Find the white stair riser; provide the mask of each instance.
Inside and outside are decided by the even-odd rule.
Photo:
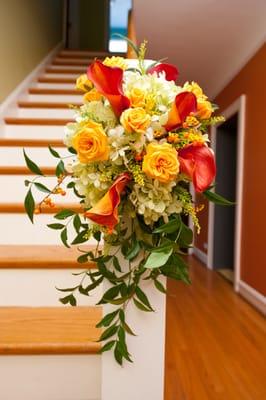
[[[69,95],[41,94],[30,94],[26,97],[20,100],[34,102],[57,102],[61,103],[61,102],[69,104],[76,103],[82,103],[82,97],[84,96],[76,95]]]
[[[5,125],[3,128],[3,136],[7,138],[30,139],[63,139],[65,135],[64,134],[64,126],[60,125],[55,126],[33,125]]]
[[[82,72],[86,72],[86,66],[82,67],[81,66],[69,65],[63,64],[65,65],[53,65],[49,66],[49,70],[56,70],[60,69],[59,70],[63,69],[66,70],[72,69],[79,70],[82,74]]]
[[[69,90],[75,89],[75,84],[70,83],[46,83],[38,82],[31,86],[32,87],[36,88],[53,89],[71,89]]]
[[[15,306],[32,306],[36,307],[61,306],[66,307],[58,299],[65,296],[69,293],[60,292],[55,288],[69,288],[77,286],[80,282],[83,276],[73,276],[72,272],[77,273],[86,270],[86,264],[80,264],[82,269],[42,269],[0,269],[0,307]],[[94,290],[92,295],[88,296],[81,295],[77,290],[75,294],[79,306],[94,306],[100,299],[102,295],[102,285]],[[89,278],[84,281],[83,287],[91,283]]]
[[[25,162],[23,154],[23,147],[0,147],[0,166],[25,166]],[[42,147],[26,147],[25,150],[28,156],[36,163],[40,166],[55,166],[59,160],[52,156],[47,147]],[[71,155],[65,147],[55,148],[55,149],[62,157]]]
[[[34,176],[12,175],[0,175],[0,187],[5,188],[2,192],[0,198],[0,203],[16,202],[23,203],[26,193],[28,189],[24,184],[25,180],[31,181],[35,178]],[[51,195],[51,199],[56,203],[77,203],[78,200],[72,189],[66,189],[66,185],[71,180],[67,177],[62,185],[61,184],[62,189],[66,191],[66,196],[58,195]],[[51,190],[56,186],[57,182],[57,178],[53,177],[43,177],[39,180],[36,181],[42,183]],[[39,202],[48,194],[41,192],[37,189],[33,188],[35,201]]]
[[[4,400],[89,400],[101,400],[101,395],[100,381],[101,379],[101,357],[98,355],[92,355],[36,356],[0,356],[1,385],[0,386],[0,398]]]
[[[79,75],[80,77],[80,73],[71,74],[65,73],[60,73],[62,74],[56,73],[51,73],[53,72],[49,73],[48,72],[41,75],[43,77],[50,78],[59,78],[57,79],[64,78],[62,79],[67,78],[72,78],[76,79]]]
[[[75,112],[71,109],[56,109],[50,108],[52,109],[46,108],[18,108],[8,115],[9,116],[13,117],[26,118],[45,118],[68,119],[73,119],[74,117]]]
[[[50,229],[45,225],[53,223],[62,222],[53,218],[53,214],[41,214],[35,216],[34,224],[32,224],[26,214],[14,214],[2,213],[0,216],[0,226],[5,227],[5,229],[0,229],[0,244],[16,245],[53,245],[62,245],[60,238],[60,231]],[[68,230],[69,232],[69,243],[73,240],[76,235],[71,225]],[[86,243],[89,244],[95,245],[95,243],[93,239]]]

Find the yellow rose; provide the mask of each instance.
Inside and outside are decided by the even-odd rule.
[[[145,174],[151,178],[156,179],[163,183],[167,183],[176,179],[177,175],[179,171],[179,163],[176,150],[168,143],[159,144],[155,143],[150,143],[147,147],[147,152],[144,157],[143,162],[142,169]]]
[[[92,89],[93,87],[93,86],[92,82],[88,79],[87,74],[83,74],[77,78],[76,83],[76,89],[79,90],[86,92]]]
[[[108,159],[110,150],[108,144],[108,140],[107,136],[104,131],[101,124],[96,123],[92,121],[88,121],[80,130],[75,133],[72,139],[72,147],[77,151],[78,157],[81,163],[87,163],[99,161],[104,161]]]
[[[201,119],[207,119],[211,117],[213,111],[211,103],[209,101],[202,99],[198,99],[197,102],[197,116]]]
[[[151,121],[150,117],[143,108],[139,107],[135,107],[137,108],[130,108],[124,111],[120,117],[120,121],[126,132],[131,133],[144,133],[149,126]]]
[[[101,100],[103,96],[95,89],[93,89],[83,95],[83,100],[84,102],[97,101]]]
[[[127,69],[128,66],[126,61],[123,57],[119,57],[113,56],[111,57],[106,57],[104,61],[103,62],[104,65],[111,67],[118,67],[124,70]]]
[[[126,95],[129,97],[132,108],[139,107],[145,108],[145,92],[138,88],[134,88]]]
[[[192,81],[191,83],[187,82],[184,84],[183,89],[186,91],[192,92],[197,98],[207,99],[207,96],[204,94],[202,89],[196,82]]]

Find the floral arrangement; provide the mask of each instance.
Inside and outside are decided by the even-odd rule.
[[[211,190],[216,171],[214,155],[208,144],[208,127],[224,119],[213,115],[216,106],[210,102],[197,83],[189,81],[182,86],[176,85],[178,70],[171,64],[145,61],[146,42],[138,48],[134,46],[137,59],[133,62],[120,57],[107,58],[103,61],[95,60],[88,68],[87,73],[77,79],[77,89],[84,92],[83,105],[75,109],[75,123],[69,123],[66,127],[65,145],[69,151],[69,157],[63,157],[54,149],[49,146],[50,154],[59,160],[56,167],[57,185],[50,189],[37,179],[45,176],[37,165],[24,153],[26,162],[30,170],[37,175],[35,179],[25,182],[28,190],[25,200],[25,208],[32,222],[35,214],[41,213],[44,205],[53,207],[52,195],[65,195],[68,190],[74,191],[81,206],[79,210],[63,209],[54,215],[56,222],[48,225],[49,228],[61,231],[61,239],[65,246],[78,245],[88,242],[92,238],[97,241],[94,252],[81,245],[78,261],[85,265],[89,261],[93,261],[98,265],[96,270],[87,269],[81,273],[81,283],[77,286],[61,290],[66,293],[60,302],[76,306],[76,292],[87,296],[106,279],[109,283],[109,288],[103,295],[98,304],[113,304],[114,310],[103,317],[97,326],[103,328],[100,340],[105,342],[100,352],[113,349],[116,361],[120,364],[125,360],[131,361],[131,356],[127,347],[126,336],[135,334],[127,322],[126,309],[130,301],[139,309],[149,313],[154,310],[143,288],[143,281],[150,281],[158,291],[165,293],[166,289],[160,280],[162,276],[190,283],[188,269],[183,257],[186,248],[191,247],[193,234],[184,221],[184,216],[190,216],[196,229],[200,230],[197,214],[201,207],[196,207],[189,190],[190,183],[209,200],[222,204],[230,204]],[[34,188],[46,193],[41,203],[36,204],[33,195]],[[74,226],[75,235],[69,242],[69,229]]]

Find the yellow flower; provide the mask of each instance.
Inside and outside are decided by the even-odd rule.
[[[203,92],[202,88],[196,82],[192,81],[191,83],[187,82],[184,84],[183,89],[186,91],[192,92],[197,98],[207,99],[207,97]]]
[[[76,83],[76,89],[79,90],[86,92],[92,89],[93,87],[93,86],[92,82],[88,79],[87,74],[83,74],[77,78]]]
[[[206,119],[210,118],[213,111],[211,103],[209,101],[202,99],[198,99],[197,102],[197,116],[201,119]]]
[[[96,89],[92,89],[83,96],[83,100],[84,102],[97,101],[101,100],[103,97]]]
[[[117,57],[113,56],[111,57],[106,57],[104,61],[103,62],[104,65],[111,67],[118,67],[124,70],[127,69],[128,66],[126,60],[122,57]]]
[[[145,108],[145,92],[142,90],[138,88],[134,88],[126,95],[129,97],[131,104],[132,108],[139,107]]]
[[[124,111],[120,117],[120,121],[122,125],[127,133],[144,133],[149,126],[151,121],[150,117],[143,108],[139,107],[135,107],[137,108],[130,108]]]
[[[81,163],[87,163],[99,161],[104,161],[108,159],[110,150],[108,144],[108,139],[102,127],[102,125],[92,121],[88,121],[80,130],[76,132],[72,139],[72,147],[77,151],[78,157]]]
[[[176,150],[168,143],[159,144],[155,143],[150,143],[147,147],[147,153],[144,157],[142,169],[145,174],[151,178],[156,179],[163,183],[168,183],[176,178],[179,171],[179,163]]]

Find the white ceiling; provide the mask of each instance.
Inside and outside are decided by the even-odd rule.
[[[167,56],[169,61],[177,66],[180,72],[179,82],[182,83],[187,80],[196,80],[210,97],[215,97],[246,63],[264,42],[266,37],[266,0],[133,0],[134,16],[138,41],[145,39],[149,41],[149,48],[148,57],[156,60]]]

